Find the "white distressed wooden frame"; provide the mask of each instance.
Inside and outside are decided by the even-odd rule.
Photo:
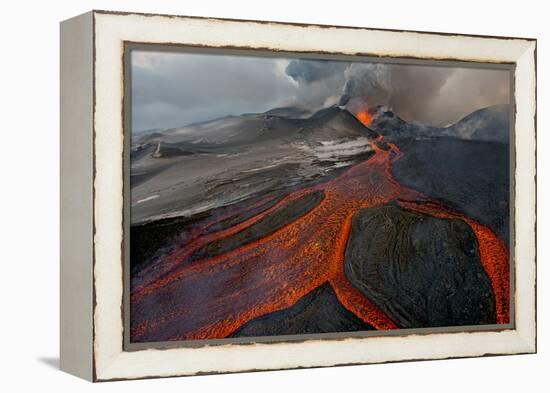
[[[532,353],[536,351],[536,157],[536,41],[532,39],[501,38],[277,23],[105,12],[94,11],[61,23],[61,363],[63,370],[93,381],[306,367],[505,354]],[[515,64],[515,155],[514,194],[515,328],[501,331],[418,334],[403,336],[381,336],[332,340],[310,340],[301,343],[235,344],[196,348],[150,349],[125,352],[123,348],[123,263],[123,60],[124,42],[170,43],[194,46],[253,48],[293,52],[314,52],[392,57],[419,58]]]

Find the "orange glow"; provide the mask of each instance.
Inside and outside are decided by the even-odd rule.
[[[373,116],[373,115],[366,111],[361,111],[356,114],[356,118],[364,125],[367,126],[371,123]]]
[[[308,293],[326,282],[330,284],[342,305],[359,318],[379,330],[399,328],[394,322],[359,291],[350,284],[344,273],[344,254],[353,215],[361,209],[396,201],[404,208],[443,218],[462,219],[471,227],[477,238],[481,262],[491,281],[496,303],[497,323],[509,323],[509,278],[507,249],[490,229],[435,202],[429,202],[427,197],[413,190],[401,186],[391,175],[391,165],[403,155],[398,147],[388,142],[389,149],[381,149],[377,143],[383,140],[382,136],[371,142],[374,154],[370,159],[356,164],[331,180],[292,192],[264,211],[232,227],[203,235],[204,229],[214,225],[214,218],[190,230],[189,236],[162,258],[162,270],[154,279],[131,288],[131,312],[136,316],[131,328],[132,341],[152,341],[225,338],[248,321],[263,315],[290,307]],[[316,190],[323,190],[325,198],[307,213],[269,235],[216,256],[191,262],[190,258],[198,250],[213,241],[231,236],[257,222],[267,214],[278,209],[287,203]],[[373,116],[361,111],[356,117],[364,124],[368,124]],[[258,205],[262,200],[248,205]]]

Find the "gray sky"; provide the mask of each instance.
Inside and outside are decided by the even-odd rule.
[[[466,68],[404,65],[317,60],[301,60],[281,58],[237,56],[173,52],[134,51],[132,53],[132,132],[150,129],[179,127],[188,124],[241,113],[263,112],[276,107],[293,105],[312,110],[340,102],[342,96],[359,99],[369,106],[386,105],[406,120],[442,126],[452,123],[479,108],[497,104],[509,103],[509,71]]]

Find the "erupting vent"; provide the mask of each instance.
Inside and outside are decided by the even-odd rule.
[[[356,114],[356,118],[364,125],[368,127],[371,122],[373,118],[373,114],[367,111],[361,111]]]

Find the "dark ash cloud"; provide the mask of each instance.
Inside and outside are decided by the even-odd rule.
[[[349,66],[349,62],[324,60],[299,60],[295,59],[290,61],[286,68],[285,73],[298,82],[303,82],[310,83],[324,79],[329,79],[335,75],[343,73],[345,69]]]
[[[468,68],[371,63],[353,63],[345,70],[346,80],[343,90],[343,103],[349,102],[353,103],[362,102],[372,106],[381,105],[388,106],[406,120],[439,126],[443,126],[456,121],[479,108],[499,104],[508,104],[510,99],[509,84],[509,75],[507,71]]]
[[[469,68],[389,64],[325,60],[160,52],[134,51],[132,55],[132,122],[134,131],[148,129],[178,127],[188,124],[241,113],[262,112],[281,106],[296,106],[312,110],[339,103],[346,104],[351,111],[359,107],[386,105],[406,120],[440,126],[452,123],[479,108],[510,102],[509,71]]]
[[[294,81],[296,88],[292,95],[283,104],[302,107],[312,110],[316,110],[326,106],[338,103],[342,88],[345,82],[344,70],[349,66],[350,62],[310,59],[294,59],[289,61],[285,69],[285,74]]]

